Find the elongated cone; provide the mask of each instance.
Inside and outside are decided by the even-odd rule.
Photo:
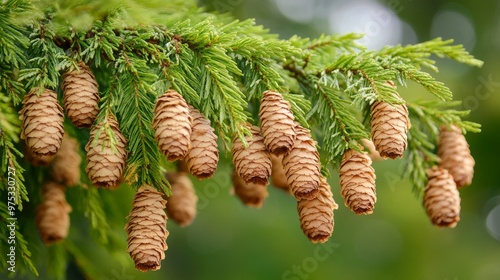
[[[93,123],[99,112],[98,101],[99,103],[98,84],[94,76],[89,67],[83,62],[81,61],[77,63],[78,69],[67,71],[63,76],[62,88],[64,95],[64,104],[68,117],[75,126],[80,127],[90,127]]]
[[[425,188],[424,197],[424,201],[423,201],[426,212],[433,224],[439,227],[447,227],[454,228],[460,219],[460,196],[453,178],[446,169],[435,166],[433,168],[427,171],[428,177],[428,182]]]
[[[197,211],[196,205],[198,200],[193,184],[186,173],[179,172],[177,173],[166,173],[166,177],[170,184],[172,193],[167,199],[166,211],[169,217],[182,227],[190,225],[196,217]]]
[[[40,205],[38,205],[35,220],[36,225],[40,233],[43,242],[48,245],[64,240],[67,236],[70,224],[70,219],[69,214],[72,210],[70,206],[66,201],[65,196],[65,187],[54,182],[48,182],[43,185],[42,192],[42,201]]]
[[[163,95],[158,98],[154,109],[153,128],[156,131],[154,136],[160,149],[169,161],[181,160],[184,158],[191,146],[192,119],[189,113],[188,105],[182,96],[174,90],[167,90]]]
[[[282,160],[283,156],[279,156],[279,157],[271,154],[272,168],[271,179],[272,177],[272,184],[273,186],[282,190],[290,194],[292,194],[291,190],[288,184],[286,175],[282,164]]]
[[[269,152],[275,155],[282,155],[288,152],[292,148],[296,136],[295,131],[294,116],[290,109],[290,104],[284,100],[281,94],[273,91],[268,90],[263,93],[259,113],[261,125],[261,131],[264,138],[264,142]]]
[[[94,186],[114,189],[119,185],[121,181],[126,162],[127,155],[126,148],[127,141],[120,131],[118,122],[113,117],[109,117],[93,127],[90,132],[90,139],[86,146],[87,156],[87,162],[86,171],[89,178]],[[111,136],[115,139],[113,147]]]
[[[33,157],[50,157],[56,154],[60,147],[64,133],[63,124],[63,111],[57,100],[57,95],[53,90],[46,89],[37,97],[38,88],[33,88],[24,98],[22,102],[23,106],[19,113],[22,126],[21,139],[25,139],[27,147],[31,150]]]
[[[397,105],[393,105],[380,101],[376,101],[371,107],[371,139],[380,155],[385,158],[388,157],[394,159],[402,156],[407,147],[407,132],[410,127],[410,122],[408,110],[405,104]],[[387,82],[393,86],[395,85],[391,82]]]
[[[263,138],[260,133],[260,129],[254,125],[250,129],[252,135],[245,138],[248,144],[248,148],[245,148],[240,138],[236,136],[233,141],[233,149],[232,147],[233,161],[238,175],[247,183],[252,183],[262,185],[267,185],[271,172],[272,165],[269,153],[264,144]]]
[[[375,177],[374,170],[371,165],[372,162],[370,158],[365,152],[361,153],[354,150],[347,150],[343,156],[340,167],[339,172],[341,191],[346,206],[352,211],[357,214],[369,214],[373,213],[373,209],[376,202]]]
[[[191,148],[187,153],[184,159],[185,164],[191,174],[195,176],[199,179],[203,179],[210,178],[215,173],[219,159],[219,155],[217,141],[217,137],[214,132],[214,130],[210,125],[210,120],[206,119],[198,110],[189,105],[189,112],[192,119]]]
[[[80,182],[80,171],[81,157],[78,152],[79,150],[78,143],[75,139],[71,137],[66,134],[63,139],[61,147],[52,162],[51,167],[51,175],[54,180],[67,186],[74,186]]]
[[[298,201],[297,207],[302,230],[307,237],[314,243],[318,242],[322,243],[326,242],[333,233],[334,225],[334,217],[333,210],[338,209],[338,204],[334,201],[330,186],[324,177],[321,177],[321,182],[318,195],[311,199],[302,199]]]
[[[163,199],[162,194],[152,187],[147,185],[142,185],[139,189],[134,198],[133,205],[128,217],[128,221],[125,227],[128,237],[127,241],[128,243],[127,251],[131,257],[135,264],[136,269],[143,272],[151,270],[158,270],[161,266],[161,262],[165,257],[165,251],[168,247],[166,241],[169,234],[166,228],[167,216],[165,212],[166,201]]]
[[[447,170],[453,177],[458,188],[469,185],[471,184],[474,172],[474,168],[475,162],[471,154],[467,141],[459,128],[454,125],[449,128],[445,126],[441,127],[439,136],[438,155],[441,159],[439,166]]]
[[[288,184],[292,192],[297,200],[304,199],[310,199],[316,196],[319,190],[320,180],[320,161],[316,146],[317,142],[313,140],[308,130],[298,125],[295,127],[296,137],[293,148],[288,153],[284,155],[282,162],[287,179]]]
[[[265,200],[268,195],[268,192],[266,186],[261,184],[251,182],[247,183],[242,179],[238,175],[236,171],[232,171],[233,191],[238,197],[246,206],[256,208],[260,208],[263,204]]]

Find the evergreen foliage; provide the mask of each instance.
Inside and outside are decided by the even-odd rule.
[[[319,144],[325,175],[332,164],[335,169],[347,149],[359,149],[360,139],[369,139],[369,105],[379,100],[394,104],[407,104],[413,127],[409,130],[406,172],[414,185],[416,193],[421,195],[426,179],[425,170],[437,162],[435,150],[438,130],[441,125],[455,124],[464,131],[479,132],[479,124],[462,120],[470,112],[454,110],[461,102],[452,100],[451,90],[425,70],[438,71],[434,56],[451,59],[464,64],[480,67],[482,62],[474,58],[460,45],[453,45],[451,40],[444,41],[439,38],[415,45],[385,47],[378,51],[367,50],[356,42],[363,36],[359,34],[322,36],[316,39],[294,37],[287,40],[280,39],[251,20],[237,21],[226,15],[213,15],[196,7],[195,1],[125,0],[99,1],[57,1],[1,0],[0,13],[0,168],[1,194],[5,197],[7,183],[6,170],[10,167],[16,170],[17,187],[15,203],[24,216],[32,217],[35,210],[30,199],[38,196],[43,177],[30,174],[49,173],[43,168],[35,172],[23,158],[18,112],[23,96],[33,87],[59,90],[62,72],[76,67],[76,62],[82,60],[88,64],[97,77],[101,101],[97,122],[105,121],[109,116],[115,116],[128,143],[128,157],[125,182],[132,187],[129,196],[143,184],[152,185],[169,195],[169,186],[161,172],[173,166],[166,163],[156,144],[151,125],[155,100],[169,88],[177,90],[186,100],[209,119],[228,150],[235,135],[244,141],[244,136],[249,134],[247,123],[258,124],[257,109],[263,91],[270,90],[281,92],[290,103],[296,120],[306,127],[310,127]],[[75,211],[88,217],[96,239],[112,248],[118,241],[109,240],[109,231],[123,221],[123,217],[107,220],[113,216],[107,210],[114,202],[92,186],[82,175],[82,188],[77,191],[81,196]],[[434,100],[406,101],[397,94],[397,89],[386,84],[389,79],[404,87],[408,81],[413,81],[435,96]],[[37,274],[22,225],[18,225],[16,236],[18,254],[25,262],[17,268],[17,273],[24,274],[29,270]],[[80,235],[51,251],[61,262],[67,260],[66,251],[85,262],[89,261],[75,244],[86,237]],[[66,132],[77,138],[82,148],[88,140],[88,132],[75,130],[68,122]],[[6,200],[2,198],[0,205],[1,220],[8,219]],[[6,227],[0,227],[2,253],[6,250]],[[6,255],[2,254],[0,268],[6,269]],[[41,240],[31,237],[28,244],[39,244]],[[88,265],[88,275],[97,275]],[[55,275],[62,276],[63,265]],[[33,182],[25,185],[26,176]]]

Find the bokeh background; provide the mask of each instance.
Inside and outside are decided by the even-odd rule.
[[[288,38],[295,34],[304,37],[316,37],[322,34],[357,32],[367,34],[361,42],[374,50],[386,45],[417,43],[437,37],[452,38],[485,63],[482,69],[470,68],[451,61],[439,60],[438,65],[441,71],[435,75],[452,89],[456,99],[465,100],[460,109],[472,110],[469,119],[482,124],[482,133],[467,135],[476,164],[473,184],[461,190],[462,205],[461,220],[455,229],[440,229],[431,225],[419,200],[414,196],[410,182],[400,178],[403,160],[388,161],[373,163],[377,173],[377,201],[375,212],[369,216],[357,216],[344,207],[339,191],[338,174],[334,172],[330,180],[335,198],[340,207],[335,213],[335,231],[329,242],[323,245],[312,245],[301,231],[294,198],[277,189],[269,187],[270,195],[261,210],[246,208],[231,192],[229,173],[231,166],[227,158],[220,163],[218,172],[212,179],[201,182],[194,179],[199,198],[198,215],[192,226],[183,229],[169,221],[168,250],[160,271],[145,273],[135,271],[131,260],[123,254],[123,244],[116,244],[121,254],[105,251],[87,237],[92,233],[72,230],[69,235],[81,240],[78,247],[68,249],[85,255],[87,259],[72,263],[67,273],[69,279],[83,279],[77,268],[81,265],[93,270],[97,279],[130,280],[180,279],[255,280],[280,279],[286,280],[321,279],[420,279],[452,280],[473,279],[483,280],[500,279],[500,182],[499,177],[500,81],[500,1],[488,0],[435,1],[431,0],[332,0],[200,0],[208,9],[231,13],[239,19],[254,18],[282,38]],[[121,188],[112,194],[103,193],[103,202],[118,198],[124,202],[116,208],[107,209],[109,215],[123,215],[123,225],[134,193],[128,188]],[[400,91],[405,98],[414,99],[427,95],[417,85]],[[124,239],[125,231],[119,229],[109,233],[113,240]],[[69,199],[78,200],[77,193],[68,190]],[[39,268],[43,276],[51,267]]]

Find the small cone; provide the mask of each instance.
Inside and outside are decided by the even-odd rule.
[[[22,124],[22,128],[21,139],[25,139],[27,147],[31,150],[33,157],[50,157],[55,155],[59,149],[64,134],[63,123],[63,114],[62,109],[57,100],[57,95],[53,90],[46,89],[37,97],[38,88],[34,88],[29,93],[25,95],[23,102],[23,106],[19,113]]]
[[[61,147],[52,162],[51,167],[51,176],[56,182],[64,184],[66,186],[74,186],[80,182],[80,171],[81,157],[79,153],[79,147],[78,143],[75,139],[71,137],[66,134],[63,139]]]
[[[302,199],[298,201],[297,207],[302,230],[307,237],[314,243],[318,242],[322,243],[326,242],[333,233],[334,225],[334,217],[333,210],[338,209],[338,206],[333,198],[330,186],[324,177],[321,177],[321,183],[319,189],[320,190],[317,196],[311,199]]]
[[[62,88],[64,95],[64,104],[68,117],[75,126],[80,127],[90,127],[93,123],[99,112],[98,101],[99,103],[98,84],[94,75],[89,68],[83,61],[77,62],[78,68],[67,72],[63,76]]]
[[[119,130],[119,124],[113,117],[109,117],[93,127],[90,132],[90,138],[85,148],[87,152],[87,162],[86,171],[89,178],[94,186],[114,189],[119,185],[122,177],[126,162],[127,155],[126,148],[126,140]],[[111,133],[115,143],[114,147],[111,147],[111,139],[109,133]]]
[[[424,205],[427,214],[433,224],[439,227],[447,227],[454,228],[460,219],[460,197],[456,185],[451,176],[446,169],[434,166],[432,169],[427,171],[428,177],[428,182],[425,188],[424,197]]]
[[[319,190],[320,180],[320,161],[316,146],[317,142],[313,140],[308,130],[298,125],[295,127],[296,137],[293,148],[288,153],[284,155],[282,162],[287,179],[288,184],[292,192],[297,200],[304,199],[310,199],[316,196]]]
[[[441,159],[439,166],[447,170],[453,177],[458,188],[469,185],[471,184],[474,172],[474,168],[475,162],[471,154],[467,141],[459,128],[453,125],[449,128],[443,126],[440,131],[438,149],[438,155]]]
[[[171,161],[180,160],[184,158],[191,146],[192,119],[189,113],[188,105],[182,96],[174,90],[168,90],[163,95],[158,98],[154,109],[153,128],[156,131],[154,136],[160,149],[170,162]]]
[[[167,199],[167,203],[166,208],[168,216],[169,217],[182,227],[190,225],[196,217],[197,211],[196,205],[198,200],[192,183],[188,176],[184,173],[166,173],[166,177],[170,184],[172,193]]]
[[[371,139],[380,155],[385,158],[388,157],[394,159],[402,156],[407,147],[407,132],[411,125],[410,124],[409,114],[406,105],[393,105],[380,101],[376,101],[371,108]],[[391,81],[390,85],[394,85]]]
[[[142,185],[134,197],[133,206],[128,217],[129,220],[126,225],[125,229],[128,235],[128,246],[127,251],[131,257],[135,264],[136,269],[143,272],[160,269],[161,265],[161,261],[165,258],[165,251],[168,247],[166,243],[166,239],[169,233],[166,228],[167,216],[164,211],[166,202],[162,197],[162,193],[158,192],[155,188],[147,185]]]
[[[282,163],[282,156],[275,156],[271,154],[272,168],[271,179],[272,177],[272,184],[273,186],[282,190],[290,194],[292,194],[291,190],[288,184],[285,172]]]
[[[184,161],[190,173],[200,179],[210,178],[215,173],[219,159],[217,140],[217,136],[215,135],[214,130],[210,125],[210,121],[203,116],[198,110],[189,105],[189,112],[192,119],[191,148],[185,156]]]
[[[264,137],[264,142],[269,152],[277,156],[284,154],[291,150],[296,136],[295,131],[294,116],[290,109],[290,104],[284,100],[281,94],[270,90],[263,92],[263,95],[260,107],[259,114],[261,125],[262,136]]]
[[[69,214],[71,211],[70,205],[66,202],[65,195],[65,187],[53,182],[46,182],[42,189],[42,201],[40,205],[38,205],[35,220],[36,225],[39,231],[44,244],[49,245],[64,240],[67,236],[70,224],[70,219]]]
[[[247,183],[252,183],[266,186],[271,173],[272,165],[269,153],[264,144],[263,138],[260,134],[260,129],[253,125],[250,129],[252,135],[245,138],[248,144],[248,148],[245,148],[239,137],[235,136],[232,151],[234,165],[239,176]]]
[[[255,208],[259,208],[263,205],[264,201],[268,195],[267,189],[265,185],[253,183],[247,183],[242,179],[238,175],[236,171],[233,171],[232,174],[233,188],[234,192],[238,197],[246,206]]]
[[[365,147],[365,151],[366,151],[373,162],[376,161],[386,160],[384,159],[386,158],[381,157],[379,152],[376,150],[375,146],[371,140],[367,139],[361,139],[361,142],[364,147]]]
[[[375,177],[374,169],[371,166],[372,161],[366,153],[361,153],[354,150],[347,150],[343,156],[340,167],[339,172],[341,191],[346,206],[352,211],[357,214],[372,214],[375,202],[376,202]]]

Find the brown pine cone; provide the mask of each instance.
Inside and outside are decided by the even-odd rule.
[[[77,63],[78,69],[67,71],[63,76],[62,88],[64,95],[64,104],[68,117],[75,126],[80,127],[90,127],[93,123],[99,112],[98,101],[99,103],[98,84],[94,76],[89,67],[83,62],[81,61]]]
[[[357,214],[369,214],[373,213],[373,209],[376,202],[375,177],[376,178],[374,170],[371,165],[372,162],[369,156],[365,153],[361,153],[354,150],[347,150],[343,156],[340,167],[339,172],[341,191],[346,206],[352,211]]]
[[[127,250],[135,264],[136,269],[143,272],[151,270],[158,270],[161,266],[161,262],[165,257],[165,251],[168,247],[166,243],[166,239],[169,234],[166,228],[167,216],[165,212],[165,206],[166,202],[163,198],[161,193],[151,186],[144,185],[139,188],[134,198],[133,206],[128,217],[129,220],[125,227],[128,237],[127,241],[128,245]]]
[[[54,182],[47,182],[43,185],[42,192],[42,202],[38,205],[35,220],[36,225],[39,231],[44,244],[49,245],[64,240],[67,236],[70,224],[70,219],[69,214],[72,210],[65,198],[65,187]]]
[[[402,157],[407,147],[407,132],[411,125],[410,124],[409,114],[406,105],[393,105],[380,101],[376,101],[371,107],[371,139],[380,155],[385,158],[389,157],[393,159],[397,157]]]
[[[160,149],[170,162],[171,161],[180,160],[184,158],[191,146],[192,119],[189,113],[188,105],[182,96],[174,90],[168,90],[161,96],[157,100],[154,110],[155,114],[153,120],[153,129],[156,131],[154,136]]]
[[[81,157],[79,153],[79,145],[75,138],[70,137],[66,134],[62,141],[61,147],[52,162],[51,167],[51,175],[54,180],[67,186],[74,186],[80,182],[80,171]]]
[[[192,182],[186,174],[187,173],[166,173],[166,177],[170,184],[172,194],[167,199],[166,211],[169,217],[182,227],[190,225],[196,217],[197,211],[197,203],[198,199]]]
[[[292,194],[291,190],[288,184],[287,179],[282,163],[282,156],[276,156],[271,154],[272,168],[271,179],[272,177],[272,184],[273,186],[282,190],[290,194]]]
[[[460,196],[453,178],[446,169],[435,166],[432,169],[427,171],[428,177],[428,182],[425,188],[423,201],[426,212],[433,224],[439,227],[447,227],[454,228],[460,219]]]
[[[308,130],[297,124],[295,128],[296,136],[293,148],[289,152],[284,155],[282,162],[287,179],[288,184],[292,192],[297,200],[304,199],[310,199],[316,196],[319,190],[320,180],[320,161],[316,146],[317,142],[313,140],[311,135]]]
[[[195,176],[199,179],[203,179],[210,178],[215,173],[219,159],[217,140],[217,136],[215,135],[214,130],[210,125],[210,121],[203,116],[198,110],[189,105],[189,112],[192,119],[192,130],[190,139],[191,141],[191,148],[187,153],[184,159],[185,164],[191,174]]]
[[[453,177],[458,188],[469,185],[471,184],[474,172],[474,168],[475,162],[471,154],[467,141],[459,128],[454,125],[449,128],[445,126],[441,127],[440,134],[439,133],[438,155],[441,159],[439,166],[447,170]]]
[[[249,207],[259,208],[263,205],[264,201],[268,195],[268,191],[267,190],[266,185],[259,184],[251,182],[247,183],[242,179],[238,175],[236,171],[233,171],[231,176],[233,183],[233,191],[244,204]]]
[[[126,162],[127,155],[126,146],[127,142],[125,138],[121,133],[118,122],[112,116],[93,126],[90,132],[90,139],[86,146],[87,156],[87,162],[86,171],[89,178],[94,186],[114,189],[119,185],[121,181]],[[112,134],[115,144],[113,148],[111,146],[111,140],[108,132]]]
[[[296,136],[295,131],[294,116],[290,109],[290,104],[284,100],[281,94],[273,91],[268,90],[263,93],[259,113],[261,125],[261,131],[264,138],[264,142],[269,152],[277,156],[287,153],[292,148]]]
[[[248,148],[245,148],[240,138],[236,136],[233,141],[233,149],[232,147],[233,161],[238,175],[247,183],[252,183],[266,186],[268,183],[268,179],[271,174],[271,167],[272,165],[269,153],[265,147],[263,138],[260,133],[260,129],[253,125],[250,129],[252,136],[246,136],[246,140],[248,144]]]
[[[330,186],[325,178],[321,175],[321,182],[318,195],[311,199],[302,199],[298,201],[297,207],[302,230],[307,237],[314,243],[320,242],[322,243],[326,242],[333,233],[334,225],[334,217],[333,210],[338,209],[338,205],[334,201]]]
[[[45,89],[38,97],[39,88],[33,88],[24,98],[22,102],[23,106],[19,113],[22,124],[22,128],[21,139],[25,139],[27,145],[34,157],[40,158],[45,156],[50,157],[55,155],[59,149],[64,134],[63,123],[63,114],[62,107],[58,104],[57,95],[53,90]]]

